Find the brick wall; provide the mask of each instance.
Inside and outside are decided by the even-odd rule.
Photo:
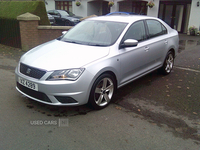
[[[19,19],[20,32],[21,40],[22,50],[27,51],[36,46],[46,42],[57,38],[62,35],[63,30],[64,31],[68,31],[68,30],[73,27],[67,26],[39,26],[38,23],[40,19],[39,17],[29,13],[25,13],[17,17],[18,21]]]
[[[25,50],[33,47],[38,44],[38,37],[39,37],[37,29],[38,23],[37,19],[35,22],[35,20],[33,21],[21,21],[19,22],[20,30],[21,41],[22,49]]]
[[[57,38],[61,36],[63,31],[67,31],[71,28],[73,27],[67,26],[39,26],[37,27],[39,38],[38,45],[46,42]]]

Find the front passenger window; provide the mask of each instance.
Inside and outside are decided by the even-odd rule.
[[[140,41],[142,41],[146,39],[146,34],[145,30],[144,23],[143,21],[139,21],[135,23],[131,25],[131,26],[128,30],[124,37],[124,41],[127,39],[134,39]]]

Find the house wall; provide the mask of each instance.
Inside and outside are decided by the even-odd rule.
[[[200,28],[200,17],[198,16],[200,13],[200,5],[198,8],[197,6],[197,2],[199,2],[199,0],[192,0],[191,9],[190,13],[189,22],[188,29],[190,26],[194,26],[198,28],[199,30]]]
[[[54,10],[55,8],[55,1],[53,0],[46,0],[45,7],[46,5],[46,9],[47,11],[50,10]]]
[[[76,6],[76,3],[75,5],[76,1],[73,1],[72,4],[72,11],[75,15],[85,17],[87,16],[88,4],[87,6],[88,1],[86,0],[81,0],[80,3],[81,1],[81,5],[80,6]]]
[[[110,8],[110,12],[114,12],[119,11],[119,4],[120,0],[114,0],[114,5]]]
[[[156,17],[158,17],[158,13],[159,9],[160,0],[154,0],[154,2],[155,6],[153,8],[149,8],[148,6],[147,15],[147,16]]]

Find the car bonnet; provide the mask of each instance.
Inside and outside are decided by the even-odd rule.
[[[90,46],[71,43],[64,42],[62,41],[54,40],[36,47],[31,50],[23,55],[20,60],[20,62],[30,66],[33,67],[38,68],[49,71],[54,70],[68,69],[72,68],[76,68],[85,67],[83,66],[97,60],[106,56],[109,54],[109,47],[104,47]]]

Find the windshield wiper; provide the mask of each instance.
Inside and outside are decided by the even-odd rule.
[[[81,44],[82,43],[74,41],[68,40],[64,40],[64,42],[73,43],[77,44]]]
[[[88,45],[93,46],[106,46],[108,45],[98,44],[92,43],[88,43]]]

